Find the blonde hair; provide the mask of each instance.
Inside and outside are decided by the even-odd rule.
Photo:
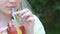
[[[18,10],[21,10],[27,8],[31,11],[32,11],[31,5],[29,4],[27,0],[21,0],[20,6]]]

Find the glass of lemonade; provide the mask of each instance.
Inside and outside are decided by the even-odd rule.
[[[18,27],[21,27],[19,22],[18,24],[17,21],[11,20],[13,21],[9,21],[8,27],[8,31],[7,29],[8,34],[22,34],[22,30]]]

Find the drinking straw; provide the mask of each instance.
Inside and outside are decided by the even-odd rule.
[[[15,23],[14,23],[16,27],[17,33],[18,34],[22,34],[22,33],[21,29],[18,28],[17,19],[16,21],[16,16],[14,14],[13,16]],[[16,12],[15,11],[13,7],[12,9],[12,13]]]
[[[16,23],[16,17],[17,16],[13,15],[14,20]],[[12,9],[12,13],[16,12],[15,11],[13,7]]]

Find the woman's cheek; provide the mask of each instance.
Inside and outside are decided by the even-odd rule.
[[[0,5],[5,5],[7,2],[7,0],[0,0]]]

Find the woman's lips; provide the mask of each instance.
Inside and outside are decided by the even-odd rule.
[[[12,10],[12,8],[16,9],[16,6],[7,6],[8,11],[9,10]]]

